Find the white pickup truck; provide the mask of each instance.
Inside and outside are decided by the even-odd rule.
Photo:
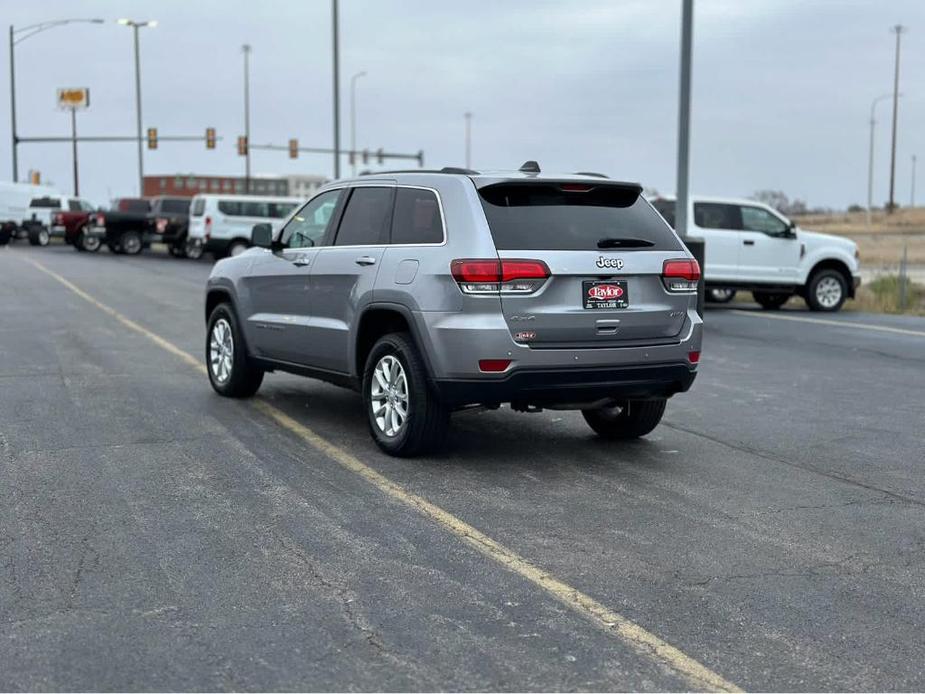
[[[847,299],[853,298],[860,281],[858,248],[850,239],[804,230],[769,206],[751,200],[692,196],[687,233],[690,237],[703,239],[705,243],[705,262],[704,275],[708,300],[723,302],[731,300],[737,290],[751,291],[756,302],[766,309],[779,309],[793,294],[802,297],[813,311],[838,311]],[[671,226],[675,226],[675,199],[660,196],[650,201]]]

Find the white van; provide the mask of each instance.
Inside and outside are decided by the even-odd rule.
[[[251,233],[253,226],[260,223],[270,223],[276,232],[295,208],[305,202],[304,198],[243,195],[219,195],[208,194],[194,196],[190,206],[190,217],[186,251],[187,257],[195,259],[207,251],[217,258],[237,255],[250,247]]]

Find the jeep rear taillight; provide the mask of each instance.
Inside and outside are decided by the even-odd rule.
[[[664,285],[669,292],[685,292],[696,291],[701,275],[699,263],[694,259],[674,259],[665,261],[663,265],[662,277]]]
[[[548,267],[542,260],[522,259],[456,259],[451,262],[451,272],[463,293],[470,294],[528,294],[537,291],[551,275]]]

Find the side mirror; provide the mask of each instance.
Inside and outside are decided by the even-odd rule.
[[[787,229],[786,234],[787,238],[796,238],[797,234],[796,232],[797,228],[797,223],[791,220]]]
[[[259,223],[253,226],[251,236],[251,241],[252,245],[263,248],[271,248],[273,244],[273,230],[271,224],[267,223]]]

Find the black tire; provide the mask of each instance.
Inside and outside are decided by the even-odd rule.
[[[178,258],[185,258],[185,251],[183,243],[174,243],[169,245],[168,249],[171,256]]]
[[[215,308],[209,318],[205,348],[206,364],[210,382],[214,390],[222,396],[234,398],[245,398],[253,396],[261,385],[265,372],[253,364],[247,354],[246,346],[234,311],[228,303],[222,303]],[[214,332],[221,323],[230,331],[231,345],[230,372],[222,371],[218,362],[213,361],[211,345]]]
[[[13,236],[13,229],[12,225],[5,225],[0,226],[0,246],[4,246],[10,243]]]
[[[199,260],[203,254],[203,244],[199,243],[194,243],[188,239],[184,246],[184,254],[186,258],[193,260]]]
[[[812,311],[835,312],[842,307],[848,296],[848,284],[844,274],[834,269],[822,269],[813,274],[806,286],[806,301]]]
[[[705,300],[710,303],[714,303],[723,304],[731,302],[734,298],[736,294],[736,290],[728,288],[711,288],[706,290],[705,296]]]
[[[118,243],[119,251],[124,254],[129,255],[137,255],[142,251],[144,244],[140,233],[134,230],[130,230],[123,233],[120,238]]]
[[[50,241],[50,235],[47,229],[41,226],[29,228],[29,243],[33,246],[41,246],[43,247],[48,245]]]
[[[76,241],[75,246],[79,251],[90,252],[94,253],[98,251],[103,243],[100,237],[87,234],[85,229],[81,229],[78,234]]]
[[[754,291],[752,293],[755,300],[764,310],[778,310],[791,298],[792,294],[786,293],[770,292]]]
[[[449,423],[449,409],[441,402],[428,377],[424,362],[410,335],[406,333],[393,333],[381,337],[373,346],[366,361],[363,380],[363,400],[371,436],[381,450],[392,456],[409,457],[433,451],[443,443]],[[406,414],[401,424],[394,434],[390,435],[384,430],[374,414],[373,384],[377,367],[385,357],[392,357],[399,363],[403,372]],[[396,390],[401,391],[400,384],[396,383]]]
[[[590,427],[601,437],[612,440],[621,440],[637,438],[647,435],[658,425],[665,411],[667,398],[649,400],[629,401],[622,407],[614,407],[589,410],[582,410],[582,414]]]

